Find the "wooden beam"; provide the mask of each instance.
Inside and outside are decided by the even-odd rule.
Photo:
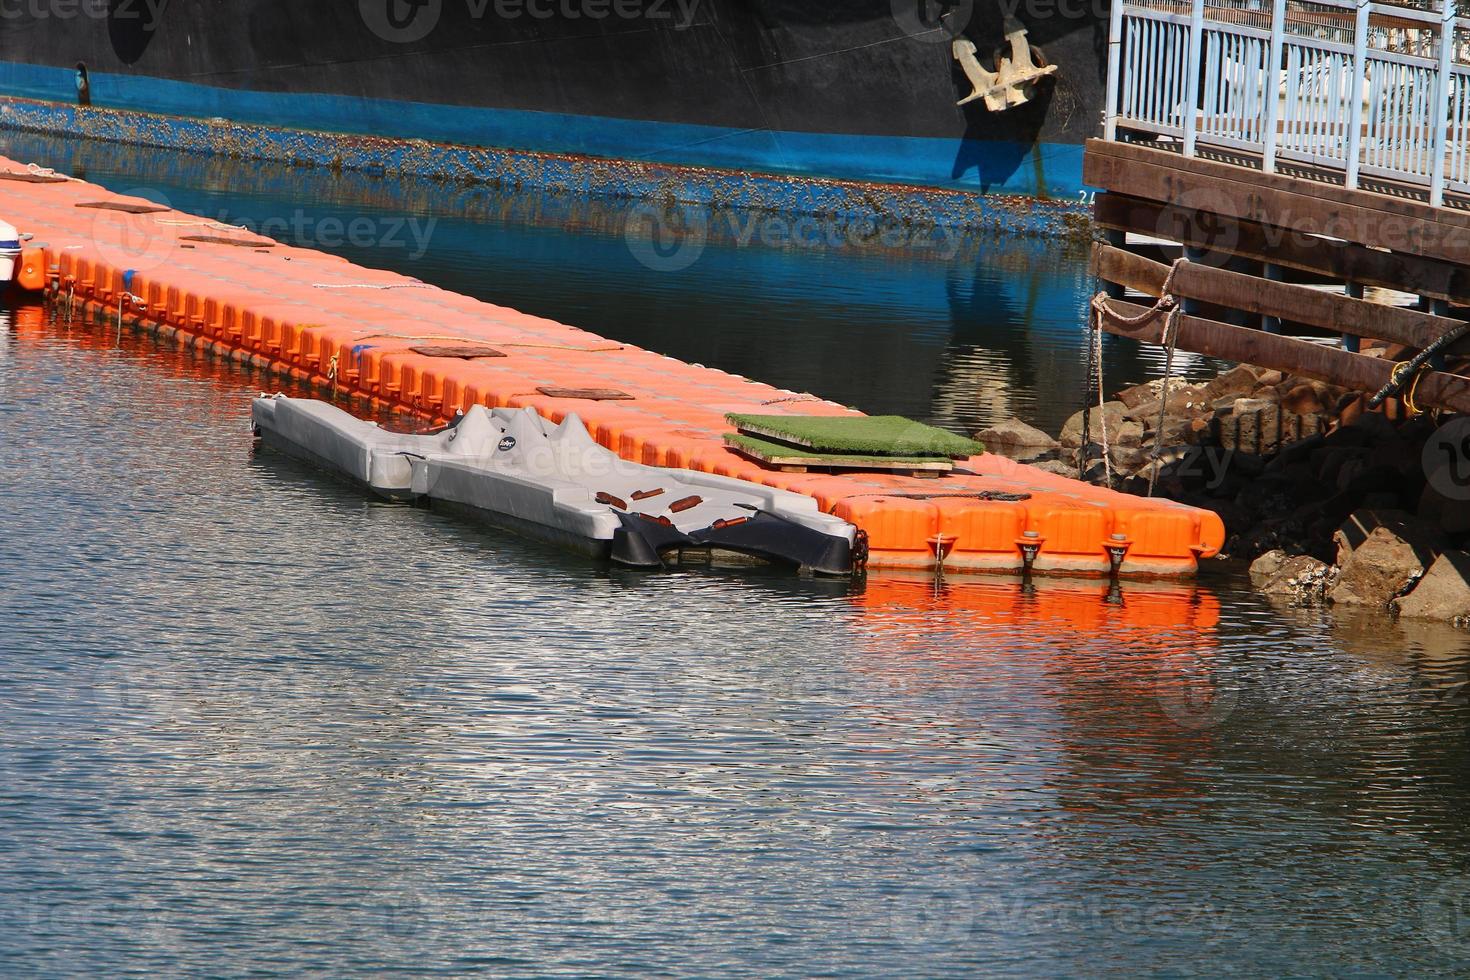
[[[1198,211],[1115,193],[1097,195],[1094,220],[1103,228],[1162,238],[1204,250],[1273,264],[1331,279],[1423,295],[1470,307],[1470,268],[1441,260],[1369,248],[1363,245],[1301,234],[1286,228],[1243,220],[1230,222],[1202,220]]]
[[[1422,350],[1448,331],[1465,325],[1463,321],[1376,303],[1305,286],[1279,282],[1188,261],[1177,268],[1172,288],[1174,295],[1222,307],[1303,323],[1332,331],[1380,339]],[[1095,275],[1157,297],[1169,272],[1169,266],[1115,247],[1100,243],[1094,245],[1092,265]],[[1470,339],[1457,342],[1449,351],[1455,353],[1470,350]]]
[[[1178,348],[1225,360],[1252,364],[1365,392],[1376,392],[1388,382],[1393,366],[1392,362],[1302,340],[1191,316],[1180,316]],[[1470,413],[1470,378],[1433,371],[1422,378],[1415,392],[1415,401],[1422,406],[1439,406]],[[1155,317],[1133,327],[1104,317],[1104,327],[1108,332],[1148,343],[1161,344],[1165,327],[1164,317]],[[1112,300],[1108,306],[1122,317],[1136,317],[1148,309],[1133,303]]]
[[[1464,264],[1470,264],[1470,215],[1413,201],[1255,170],[1136,145],[1092,140],[1087,143],[1083,181],[1095,187],[1230,219],[1243,220]]]
[[[1091,137],[1085,145],[1084,168],[1090,157],[1103,157],[1150,166],[1162,166],[1202,176],[1242,182],[1258,188],[1290,194],[1303,194],[1328,203],[1377,211],[1417,220],[1441,223],[1470,230],[1470,212],[1431,206],[1423,201],[1358,189],[1350,189],[1339,184],[1280,173],[1267,173],[1255,168],[1200,157],[1186,158],[1176,152],[1138,143],[1111,142]]]

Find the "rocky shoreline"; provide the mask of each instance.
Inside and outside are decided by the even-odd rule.
[[[1116,392],[1111,400],[1073,416],[1055,437],[1014,418],[974,434],[991,451],[1059,473],[1144,496],[1154,476],[1154,494],[1217,512],[1225,524],[1228,539],[1221,557],[1250,561],[1250,578],[1256,590],[1301,604],[1380,609],[1397,616],[1470,625],[1470,417],[1426,414],[1410,418],[1396,399],[1371,412],[1362,393],[1242,364],[1205,383],[1152,381]]]

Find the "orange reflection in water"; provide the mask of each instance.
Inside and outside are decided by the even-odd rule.
[[[1064,812],[1090,812],[1127,802],[1166,801],[1169,809],[1203,799],[1200,761],[1219,750],[1220,735],[1239,703],[1221,654],[1219,598],[1208,589],[1189,583],[1124,583],[1120,588],[1097,580],[1037,579],[1033,586],[1012,578],[946,577],[873,573],[851,596],[864,637],[861,652],[848,660],[848,668],[916,694],[960,691],[949,703],[956,723],[1006,720],[1024,727],[1040,726],[1032,735],[1051,764],[1043,768]],[[980,718],[966,719],[963,703],[982,708]]]

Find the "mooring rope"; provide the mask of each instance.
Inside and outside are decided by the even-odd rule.
[[[58,172],[53,168],[43,167],[33,162],[26,164],[26,169],[27,173],[33,176],[49,178],[57,178],[69,181],[76,181],[80,179],[70,175]]]
[[[187,220],[163,218],[155,218],[156,223],[167,226],[186,227],[207,227],[212,230],[247,232],[250,230],[246,226],[229,224],[221,221],[191,219]]]
[[[1107,431],[1102,356],[1102,334],[1104,320],[1126,327],[1138,327],[1161,315],[1167,317],[1161,342],[1166,350],[1166,357],[1158,427],[1152,455],[1148,496],[1154,495],[1162,449],[1161,440],[1173,370],[1173,363],[1178,339],[1181,311],[1178,299],[1172,294],[1177,271],[1189,261],[1181,256],[1172,263],[1161,287],[1159,296],[1152,307],[1135,316],[1126,316],[1111,308],[1106,292],[1099,290],[1090,301],[1091,325],[1089,344],[1089,361],[1093,360],[1092,340],[1096,341],[1095,364],[1105,472],[1110,487],[1112,478]],[[1084,415],[1083,455],[1090,437],[1088,416]]]
[[[1447,331],[1410,360],[1396,363],[1391,371],[1389,381],[1377,392],[1368,399],[1367,408],[1372,409],[1376,408],[1389,398],[1403,392],[1402,403],[1411,416],[1422,414],[1414,400],[1418,385],[1430,360],[1443,350],[1470,332],[1470,321]]]
[[[1165,323],[1165,338],[1166,356],[1158,420],[1155,433],[1153,450],[1151,454],[1148,497],[1154,497],[1163,447],[1163,436],[1173,375],[1173,367],[1179,331],[1180,312],[1177,306],[1168,313]]]
[[[334,284],[330,283],[312,283],[312,288],[331,289],[364,289],[389,290],[407,288],[419,288],[423,289],[436,288],[429,284],[415,281],[414,282],[389,284],[359,283]]]

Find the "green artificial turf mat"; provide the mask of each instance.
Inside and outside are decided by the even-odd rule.
[[[916,458],[966,458],[985,452],[981,443],[899,416],[826,417],[822,416],[729,414],[726,418],[744,433],[790,444],[821,453]]]
[[[947,470],[952,468],[948,457],[907,457],[884,455],[839,454],[807,449],[740,434],[725,434],[726,444],[759,460],[779,465],[798,465],[841,468],[890,468],[903,469],[924,468]]]

